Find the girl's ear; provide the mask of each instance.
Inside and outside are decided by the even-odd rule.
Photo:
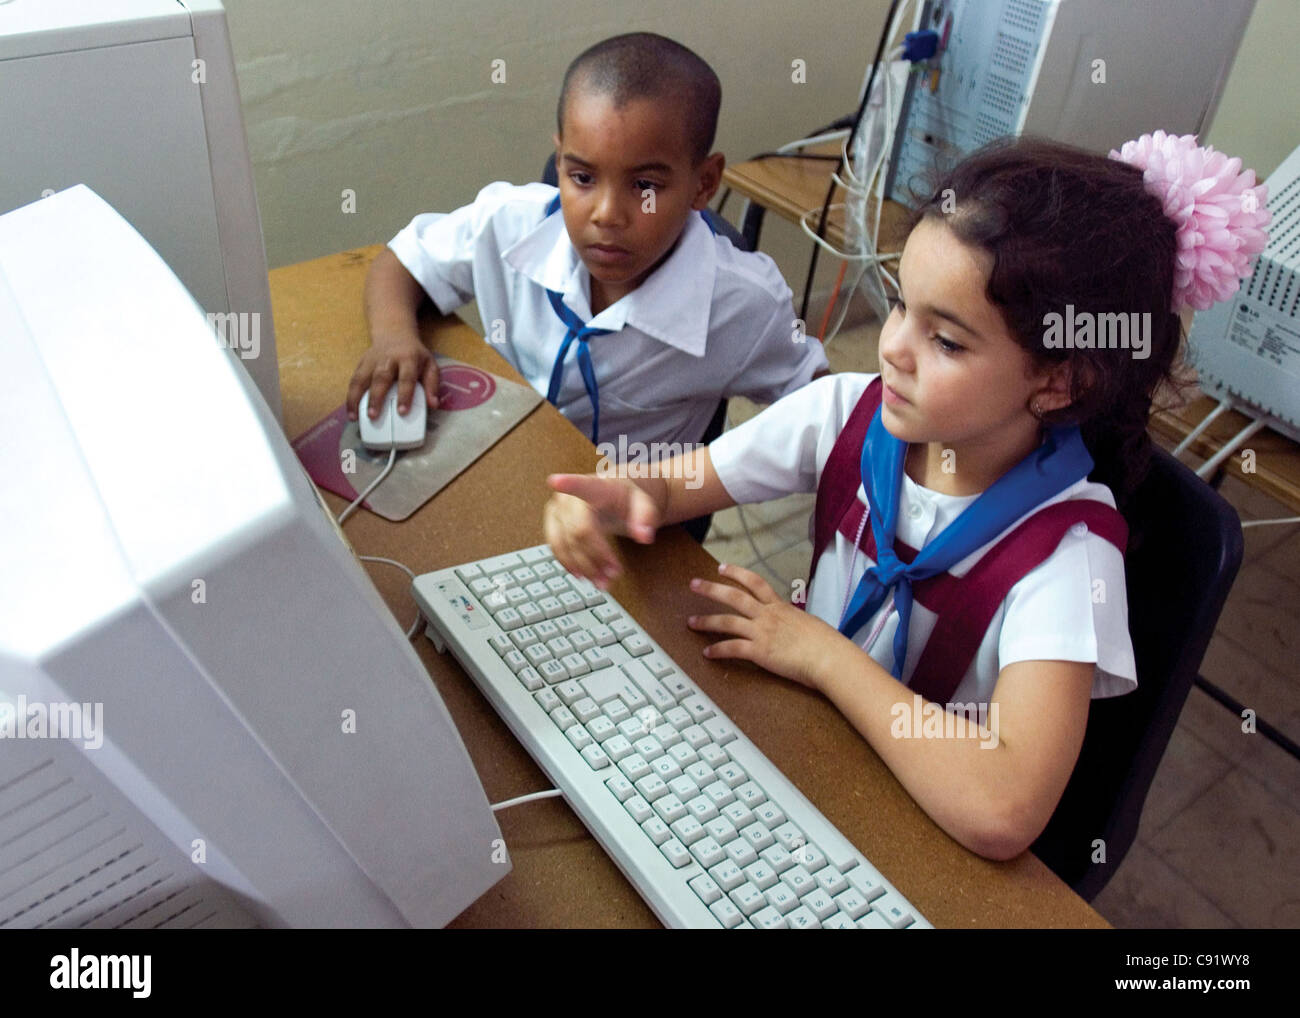
[[[1037,406],[1039,411],[1037,415],[1057,411],[1069,406],[1073,401],[1072,392],[1077,377],[1079,392],[1086,392],[1093,382],[1092,370],[1081,357],[1051,365],[1039,378],[1039,387],[1031,393],[1029,404],[1031,408]]]

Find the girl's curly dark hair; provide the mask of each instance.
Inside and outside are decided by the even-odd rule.
[[[1071,405],[1043,416],[1046,425],[1078,424],[1096,465],[1091,478],[1110,487],[1121,508],[1145,473],[1151,451],[1147,423],[1154,392],[1170,376],[1183,338],[1180,318],[1170,311],[1175,265],[1176,225],[1164,214],[1160,200],[1145,191],[1141,169],[1061,143],[1031,138],[1007,138],[986,145],[949,171],[913,217],[912,226],[926,218],[941,220],[964,242],[987,251],[994,261],[985,293],[1000,311],[1014,339],[1041,365],[1071,362]],[[1139,359],[1132,349],[1057,349],[1045,345],[1049,315],[1064,315],[1069,304],[1075,313],[1149,315],[1150,337],[1149,356]]]

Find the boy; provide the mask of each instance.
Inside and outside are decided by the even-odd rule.
[[[737,251],[725,238],[714,236],[701,214],[719,185],[725,161],[712,147],[720,99],[719,80],[705,62],[683,46],[654,34],[638,33],[608,39],[582,53],[566,72],[557,111],[556,158],[560,186],[489,184],[471,205],[446,215],[419,214],[376,259],[366,281],[365,308],[372,341],[348,386],[347,409],[352,420],[368,387],[372,417],[395,381],[400,413],[408,410],[417,380],[423,383],[430,407],[437,408],[437,364],[418,338],[416,311],[426,292],[443,314],[476,297],[488,339],[529,382],[596,443],[626,449],[657,442],[698,442],[723,396],[744,395],[769,403],[828,370],[822,348],[796,328],[789,289],[770,257]]]

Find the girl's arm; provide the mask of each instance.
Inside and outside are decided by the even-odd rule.
[[[630,479],[621,476],[617,464],[603,475],[560,474],[548,476],[548,484],[555,492],[544,509],[544,533],[558,560],[569,571],[588,578],[603,588],[621,572],[621,566],[607,534],[627,535],[643,544],[651,543],[657,527],[691,519],[735,505],[714,469],[708,448],[701,446],[658,465],[659,477]]]
[[[693,580],[693,588],[732,609],[734,613],[690,618],[691,627],[731,636],[705,649],[706,656],[743,658],[824,693],[860,732],[927,814],[956,840],[979,855],[1008,860],[1028,848],[1045,827],[1060,798],[1077,759],[1085,731],[1094,666],[1090,662],[1024,661],[1003,668],[987,710],[987,726],[953,727],[953,737],[925,738],[925,700],[917,717],[913,694],[859,647],[823,621],[783,601],[756,573],[726,564],[719,571],[742,586]]]

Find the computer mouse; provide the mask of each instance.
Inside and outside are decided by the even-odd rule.
[[[369,391],[363,395],[359,407],[358,421],[361,443],[368,448],[384,451],[392,449],[405,450],[418,448],[424,444],[426,437],[427,400],[423,386],[417,382],[411,405],[406,415],[398,415],[397,410],[397,385],[392,386],[387,392],[380,413],[372,420],[369,415]]]

